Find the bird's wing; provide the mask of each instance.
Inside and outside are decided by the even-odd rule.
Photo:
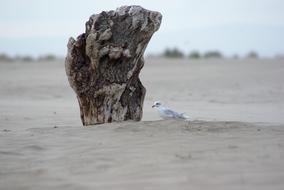
[[[168,108],[164,108],[163,111],[163,115],[164,113],[167,117],[176,118],[180,118],[181,116],[181,114],[172,110]]]
[[[166,118],[170,118],[179,119],[189,120],[189,116],[188,116],[184,113],[179,113],[172,110],[168,108],[165,108],[165,106],[162,110],[162,116]]]

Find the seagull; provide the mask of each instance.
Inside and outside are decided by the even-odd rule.
[[[189,121],[189,117],[183,113],[179,113],[168,108],[163,106],[161,102],[159,101],[155,101],[153,105],[152,104],[152,108],[156,108],[158,110],[160,117],[162,117],[164,119],[182,119],[188,121]]]

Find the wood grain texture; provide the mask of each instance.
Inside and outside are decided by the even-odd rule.
[[[143,54],[154,32],[158,30],[163,16],[158,12],[150,11],[138,6],[124,6],[112,11],[92,15],[86,23],[86,32],[78,36],[76,40],[71,37],[68,43],[68,51],[65,62],[65,67],[69,82],[71,86],[77,95],[80,108],[81,118],[83,125],[89,125],[117,121],[131,120],[140,121],[143,113],[143,104],[146,91],[139,78],[139,74],[144,64]]]

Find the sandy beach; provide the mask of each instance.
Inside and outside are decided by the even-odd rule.
[[[23,63],[0,63],[0,189],[116,189],[170,189],[284,189],[284,180],[284,59],[207,60],[191,60],[157,59],[147,59],[141,74],[141,80],[147,90],[144,106],[143,122],[125,122],[83,127],[80,120],[78,104],[74,93],[68,83],[64,68],[64,61]],[[158,113],[151,106],[155,100],[159,100],[169,107],[189,115],[192,122],[160,120]]]

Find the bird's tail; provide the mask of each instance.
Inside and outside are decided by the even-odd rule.
[[[187,121],[191,120],[190,119],[189,116],[184,113],[181,113],[181,118]]]

